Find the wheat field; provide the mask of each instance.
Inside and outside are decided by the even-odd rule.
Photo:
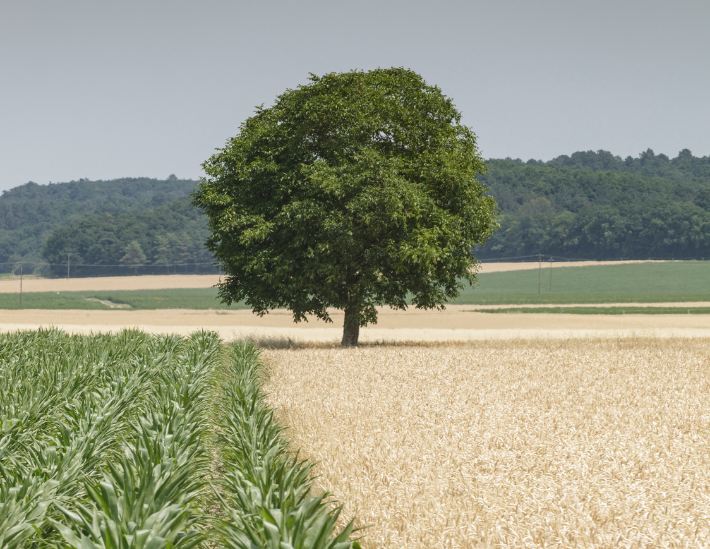
[[[615,340],[507,341],[443,347],[368,347],[351,350],[329,349],[269,350],[262,355],[267,366],[269,403],[279,408],[280,421],[288,426],[292,446],[320,464],[315,469],[318,485],[346,504],[344,515],[356,516],[358,525],[365,526],[363,545],[370,548],[541,547],[710,547],[710,339],[626,339]]]

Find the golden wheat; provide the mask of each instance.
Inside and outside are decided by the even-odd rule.
[[[281,421],[289,426],[292,443],[305,456],[318,462],[319,485],[345,503],[346,514],[357,515],[360,525],[370,524],[363,544],[368,547],[710,547],[710,340],[627,339],[590,341],[502,342],[452,347],[373,347],[348,350],[334,349],[269,350],[262,355],[268,365],[270,404],[279,407]]]

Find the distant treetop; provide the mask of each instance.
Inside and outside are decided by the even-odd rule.
[[[654,176],[667,177],[677,180],[702,178],[706,179],[710,178],[710,156],[700,157],[695,157],[689,149],[682,149],[675,158],[670,158],[664,154],[655,154],[653,150],[649,148],[641,153],[636,157],[628,156],[624,159],[605,150],[591,151],[580,151],[567,155],[561,155],[547,162],[533,159],[528,160],[525,164],[544,166],[556,166],[561,168],[584,169],[595,171],[610,171],[632,173]],[[521,159],[512,159],[508,156],[507,161],[523,163]]]

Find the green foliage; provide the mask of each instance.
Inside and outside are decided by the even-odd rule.
[[[635,159],[629,157],[625,161],[604,151],[581,153],[559,157],[547,163],[532,161],[526,163],[509,159],[487,161],[488,173],[482,180],[490,189],[502,212],[501,228],[478,253],[483,258],[508,257],[540,253],[560,256],[603,259],[620,258],[695,258],[710,257],[710,157],[696,158],[687,150],[681,151],[677,158],[671,159],[648,150]]]
[[[67,253],[71,252],[71,276],[95,276],[122,273],[116,266],[125,265],[131,269],[123,274],[138,271],[142,274],[163,274],[169,272],[167,265],[184,264],[180,272],[216,272],[211,265],[212,256],[203,245],[209,234],[206,217],[197,209],[190,206],[189,199],[181,198],[167,205],[154,208],[145,212],[116,215],[88,216],[75,224],[57,229],[46,241],[42,249],[43,258],[52,265],[49,270],[56,276],[66,276]],[[130,261],[126,259],[129,246],[133,250]],[[82,267],[82,264],[100,266],[96,267]]]
[[[315,549],[349,549],[358,545],[347,541],[352,526],[332,537],[338,513],[323,496],[310,497],[310,466],[291,457],[261,390],[257,352],[251,345],[234,345],[228,358],[215,334],[200,331],[188,338],[152,336],[136,331],[124,331],[116,335],[69,336],[53,329],[0,335],[0,461],[0,546],[4,549],[192,549],[208,539],[216,522],[227,547],[255,547],[239,544],[245,523],[251,525],[263,547]],[[248,507],[230,506],[222,511],[222,520],[203,511],[207,501],[206,478],[216,472],[207,449],[216,412],[223,435],[216,449],[225,474],[219,482],[226,502],[246,501]]]
[[[80,221],[87,216],[119,215],[125,213],[138,213],[168,204],[179,198],[187,196],[194,187],[196,181],[173,178],[165,180],[142,178],[127,178],[108,181],[93,181],[83,180],[45,185],[41,185],[31,182],[3,192],[0,198],[0,264],[15,261],[8,258],[15,255],[18,261],[37,263],[42,262],[41,253],[42,244],[57,228],[71,225]],[[0,270],[9,269],[9,265],[0,265]],[[59,263],[66,263],[65,255]]]
[[[274,419],[274,411],[265,404],[261,384],[260,364],[256,348],[252,344],[239,343],[231,345],[230,376],[224,390],[220,443],[225,473],[219,485],[224,496],[219,495],[230,519],[221,521],[218,531],[225,547],[232,549],[272,548],[277,549],[359,549],[359,543],[348,540],[354,528],[352,521],[337,535],[332,536],[342,507],[333,507],[327,493],[314,497],[310,495],[312,480],[310,473],[311,466],[289,453],[282,429]]]
[[[549,161],[487,160],[488,174],[481,176],[481,182],[489,187],[502,212],[501,227],[476,254],[485,259],[538,253],[587,258],[710,257],[710,157],[696,157],[686,148],[673,158],[647,150],[635,158],[623,159],[605,151],[576,152]],[[78,181],[46,185],[29,183],[4,192],[0,198],[0,272],[18,272],[22,261],[26,275],[45,262],[60,264],[48,273],[56,277],[65,275],[66,253],[73,251],[72,262],[119,266],[124,247],[133,240],[139,241],[150,266],[138,272],[163,273],[176,271],[166,265],[189,263],[209,263],[212,257],[202,246],[209,234],[206,220],[197,211],[189,212],[186,200],[174,202],[189,195],[196,181],[173,179],[128,178],[111,181]],[[129,268],[106,267],[74,270],[75,276],[130,273]],[[42,253],[42,245],[57,231],[57,238]],[[188,272],[201,272],[198,267],[187,266]],[[61,227],[72,227],[62,234]]]
[[[124,248],[125,254],[121,259],[121,263],[128,265],[137,269],[137,267],[145,264],[147,258],[140,245],[136,240],[133,240]]]
[[[483,243],[495,227],[495,205],[475,176],[485,170],[472,132],[460,124],[460,114],[438,88],[426,84],[416,73],[402,69],[382,69],[311,77],[309,84],[284,92],[271,108],[263,108],[243,123],[239,134],[203,165],[207,175],[195,193],[193,203],[207,213],[212,234],[207,244],[228,276],[220,287],[220,295],[226,302],[244,301],[259,314],[280,306],[291,310],[296,321],[303,320],[308,313],[330,322],[329,306],[346,311],[344,344],[357,343],[357,328],[377,320],[375,306],[385,304],[405,309],[408,293],[415,307],[433,308],[456,296],[463,280],[474,281],[470,268],[477,263],[472,248]]]

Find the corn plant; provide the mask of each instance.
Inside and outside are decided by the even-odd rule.
[[[185,463],[201,464],[200,459],[194,460],[199,440],[201,399],[220,344],[213,334],[198,334],[188,341],[177,337],[152,337],[137,331],[124,331],[117,335],[69,336],[55,330],[0,335],[0,376],[4,381],[0,398],[0,547],[66,546],[66,540],[56,534],[76,525],[67,517],[81,517],[84,510],[97,511],[97,499],[112,492],[99,489],[107,482],[128,502],[142,506],[148,492],[159,488],[156,501],[166,497],[166,486],[174,486],[179,478],[199,478]],[[183,482],[186,493],[168,495],[175,501],[163,506],[171,516],[176,513],[169,505],[187,505],[194,497],[187,497],[196,488]],[[117,471],[128,467],[138,480],[135,494],[117,481]]]
[[[121,431],[121,418],[134,402],[147,378],[143,372],[133,372],[127,384],[116,383],[119,377],[128,375],[128,368],[104,368],[97,356],[106,357],[103,351],[107,345],[115,344],[104,338],[69,337],[55,330],[4,335],[0,340],[0,376],[3,380],[3,389],[0,394],[0,537],[7,546],[10,533],[25,545],[43,526],[52,501],[81,497],[81,481],[106,456]],[[122,346],[118,366],[131,346]],[[112,395],[112,388],[126,389],[122,395]]]
[[[12,484],[5,482],[0,483],[0,548],[7,549],[13,549],[26,547],[26,542],[36,534],[37,525],[42,523],[56,487],[56,481],[42,482],[36,478],[28,476],[22,479],[16,479]]]
[[[225,548],[342,549],[359,546],[350,540],[352,523],[334,536],[340,511],[326,495],[311,496],[311,466],[290,451],[272,410],[264,402],[257,349],[250,345],[232,345],[226,357],[217,335],[200,331],[189,338],[150,336],[133,330],[114,335],[72,336],[53,330],[0,335],[0,496],[0,549],[191,549],[214,537]],[[206,514],[201,507],[207,502],[206,480],[213,471],[206,449],[215,420],[220,434],[216,449],[222,468],[218,495],[223,507],[219,518]]]
[[[334,507],[327,493],[316,497],[310,495],[311,487],[310,465],[289,452],[283,430],[274,419],[274,411],[266,405],[261,387],[260,365],[257,350],[252,344],[234,344],[230,350],[230,375],[224,387],[222,429],[220,440],[224,473],[217,493],[230,519],[220,521],[217,530],[224,546],[233,549],[271,548],[276,549],[348,549],[360,546],[356,541],[348,541],[353,529],[352,520],[338,535],[332,536],[342,507]]]
[[[168,371],[162,371],[149,405],[134,427],[134,435],[124,448],[125,452],[120,467],[108,463],[109,471],[100,483],[86,483],[86,490],[91,500],[88,505],[77,504],[74,511],[58,506],[65,518],[64,522],[51,520],[63,539],[63,546],[79,549],[97,548],[114,549],[160,549],[164,548],[189,549],[201,543],[205,536],[195,528],[200,515],[195,503],[203,487],[207,465],[202,438],[205,431],[205,395],[220,347],[218,339],[212,334],[196,334]]]

